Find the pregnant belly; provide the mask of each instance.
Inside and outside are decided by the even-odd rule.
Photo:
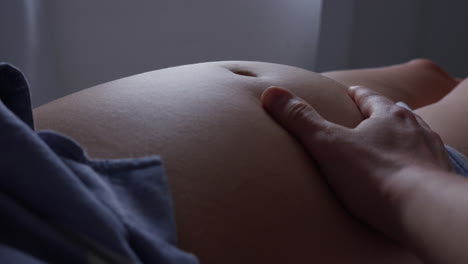
[[[290,89],[313,105],[325,118],[349,127],[356,125],[362,118],[341,84],[315,73],[289,66],[255,62],[214,62],[177,67],[145,73],[100,85],[60,99],[35,110],[37,127],[57,130],[74,138],[86,148],[90,156],[98,158],[117,158],[159,154],[164,162],[173,195],[180,247],[196,254],[203,263],[303,263],[307,261],[319,263],[419,263],[411,254],[356,221],[342,209],[302,147],[262,110],[259,98],[263,90],[273,85]]]

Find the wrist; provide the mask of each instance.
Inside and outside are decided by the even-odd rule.
[[[387,211],[385,221],[380,229],[388,236],[397,241],[405,243],[407,235],[408,218],[411,218],[414,211],[412,207],[416,204],[415,201],[420,199],[422,191],[428,189],[424,186],[432,183],[435,175],[445,172],[435,170],[432,168],[417,166],[409,166],[403,168],[389,176],[382,191]]]
[[[468,219],[468,213],[464,210],[465,206],[468,202],[468,183],[465,178],[447,171],[439,170],[414,169],[407,171],[412,175],[416,175],[415,178],[420,178],[415,187],[411,188],[405,195],[399,206],[399,226],[398,240],[407,247],[411,249],[424,260],[431,260],[432,263],[467,263],[468,255],[466,252],[465,243],[468,238],[468,232],[463,227]]]
[[[420,225],[421,221],[425,216],[424,212],[431,207],[431,201],[438,189],[442,190],[447,182],[449,172],[433,168],[415,166],[402,169],[395,176],[398,181],[398,194],[394,200],[393,205],[395,216],[394,223],[393,238],[403,244],[409,247],[413,247],[413,232],[418,225]]]

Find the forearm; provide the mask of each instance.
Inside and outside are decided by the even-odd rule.
[[[410,194],[405,198],[400,209],[401,231],[400,235],[396,238],[411,248],[427,263],[468,263],[468,252],[467,248],[468,236],[468,229],[463,228],[468,222],[468,181],[460,176],[450,173],[419,169],[415,169],[404,173],[412,173],[412,178],[409,182],[413,182],[415,188],[408,188]]]

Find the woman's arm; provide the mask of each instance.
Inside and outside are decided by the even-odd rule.
[[[272,85],[287,87],[305,99],[330,121],[351,127],[361,122],[361,115],[341,84],[322,76],[302,69],[274,64],[251,62],[215,62],[177,67],[147,73],[104,84],[66,97],[36,109],[35,116],[38,129],[54,129],[69,135],[85,146],[91,156],[99,158],[117,158],[159,154],[164,159],[172,191],[181,247],[195,253],[203,263],[291,263],[309,261],[325,263],[419,263],[411,254],[356,221],[343,210],[318,173],[301,146],[262,110],[259,98],[263,90]]]

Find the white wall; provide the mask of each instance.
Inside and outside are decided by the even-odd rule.
[[[378,66],[397,63],[419,56],[421,21],[423,0],[325,0],[323,6],[323,19],[321,27],[320,41],[318,54],[317,71]]]
[[[468,1],[464,0],[297,0],[134,0],[0,0],[0,60],[10,61],[24,70],[31,84],[34,105],[38,105],[67,94],[104,82],[142,72],[176,65],[217,60],[257,60],[287,64],[317,71],[376,66],[397,63],[416,57],[427,57],[439,63],[452,74],[464,77],[468,74],[468,36],[467,32],[468,18],[465,14],[468,9]]]
[[[465,78],[468,76],[468,1],[464,0],[453,0],[449,1],[433,0],[425,0],[424,11],[422,22],[424,26],[421,33],[421,55],[431,58],[451,73],[457,76]]]
[[[287,64],[307,68],[313,68],[318,35],[321,0],[238,0],[234,1],[210,0],[195,1],[191,0],[140,0],[136,1],[120,0],[34,0],[41,2],[48,18],[47,26],[50,30],[54,54],[52,61],[57,79],[57,84],[62,94],[70,93],[90,86],[142,72],[177,65],[216,60],[256,60]],[[33,98],[36,105],[47,101],[40,92],[33,89]],[[53,98],[57,95],[52,92]]]
[[[449,1],[431,0],[325,0],[323,4],[322,21],[317,56],[318,54],[316,71],[380,66],[403,62],[418,57],[425,57],[433,60],[453,75],[464,77],[468,75],[468,17],[465,13],[468,9],[468,0],[453,0]]]
[[[45,11],[44,7],[39,0],[0,0],[0,61],[10,62],[22,70],[25,74],[33,90],[35,102],[46,102],[52,98],[56,98],[64,94],[62,93],[56,79],[54,58],[55,54],[52,48]]]
[[[314,69],[317,71],[324,71],[338,69],[344,69],[349,68],[352,63],[351,60],[354,26],[354,12],[355,0],[324,0],[322,4],[321,21],[320,26],[316,57],[316,64]]]

